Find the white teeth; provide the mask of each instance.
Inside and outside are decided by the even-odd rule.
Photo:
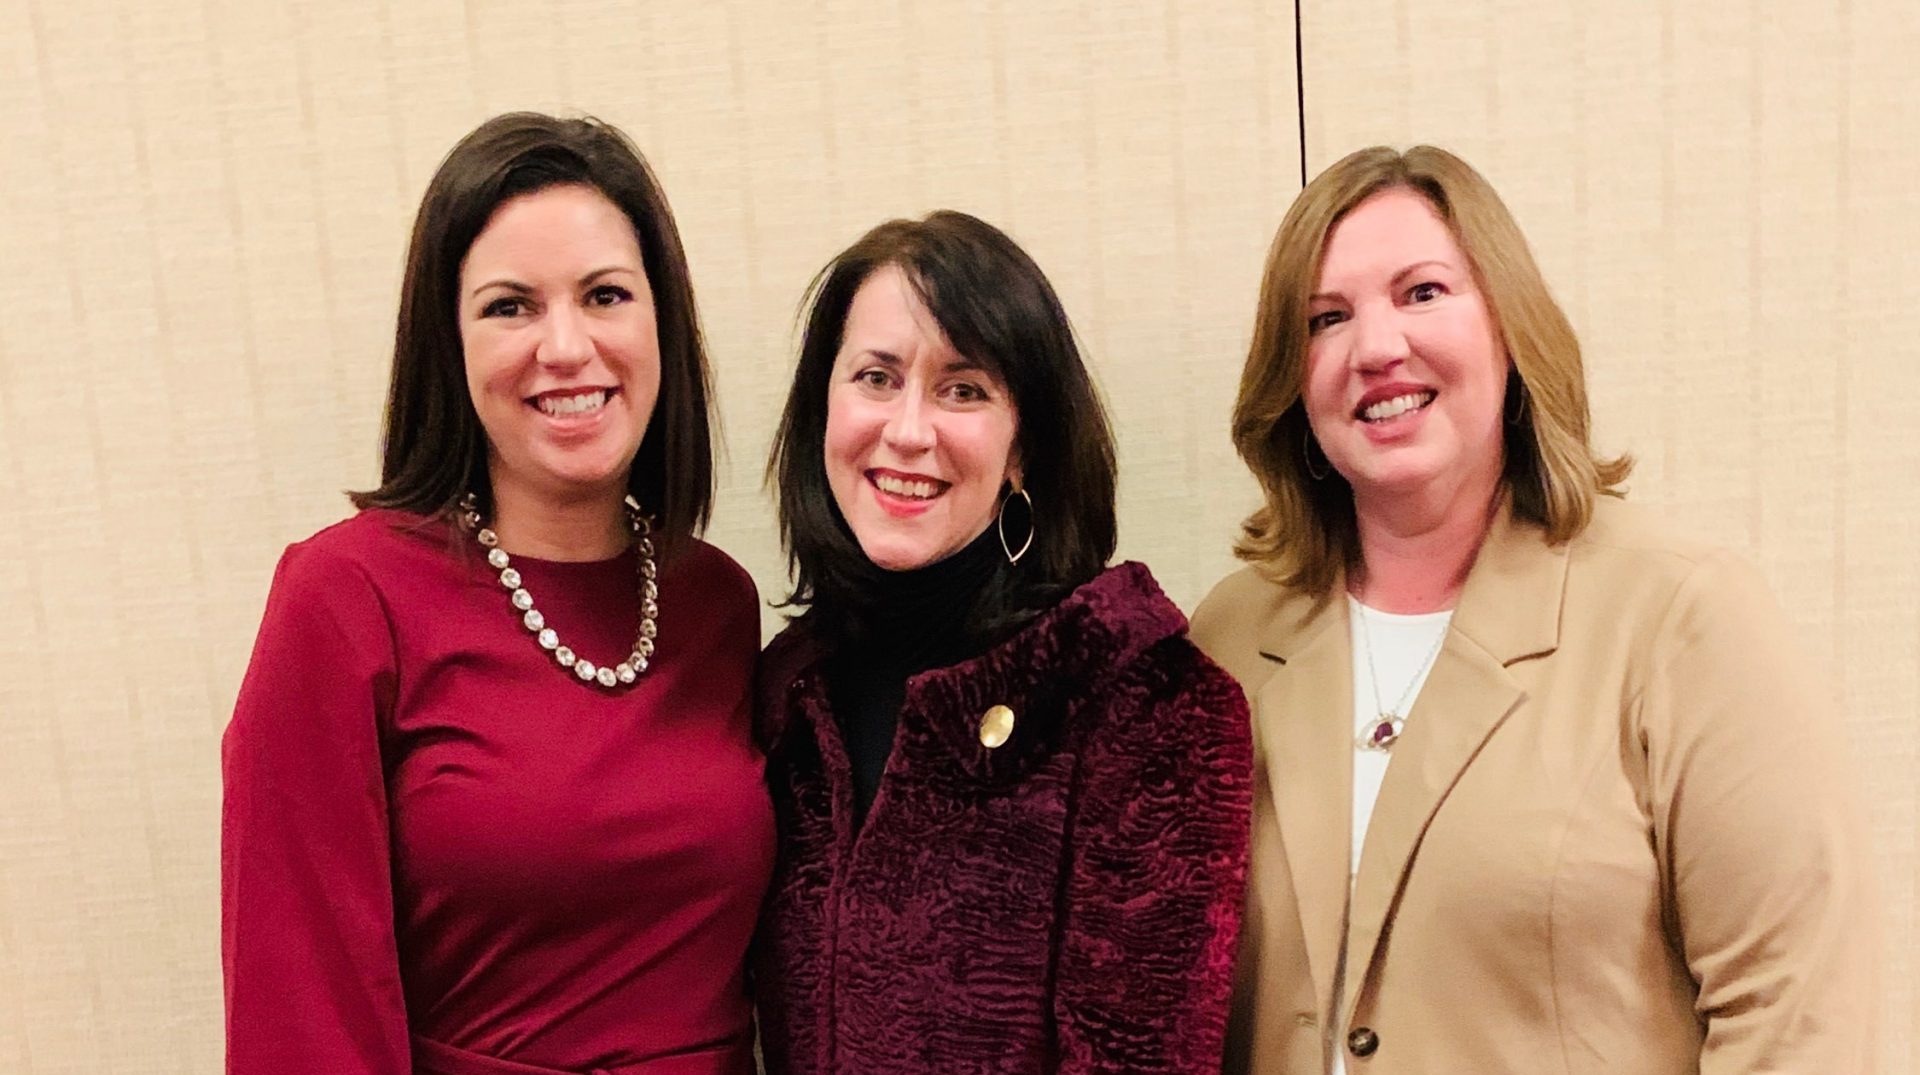
[[[1365,421],[1381,421],[1423,407],[1435,397],[1435,393],[1428,391],[1422,391],[1399,396],[1370,405],[1362,411],[1361,416]]]
[[[605,389],[597,389],[572,395],[539,397],[536,402],[541,412],[553,416],[566,416],[596,411],[604,405],[608,395]]]
[[[887,475],[877,475],[874,482],[881,490],[891,494],[920,499],[930,498],[935,494],[936,484],[929,481],[911,481]]]

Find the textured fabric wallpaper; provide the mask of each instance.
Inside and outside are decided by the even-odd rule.
[[[1633,494],[1751,554],[1772,577],[1848,712],[1888,890],[1887,1071],[1920,1070],[1914,1047],[1916,780],[1920,775],[1920,452],[1905,420],[1920,395],[1920,312],[1911,301],[1920,212],[1906,178],[1920,161],[1920,31],[1904,0],[1814,3],[1458,4],[1307,0],[1302,11],[1303,110],[1292,7],[1244,0],[1108,5],[1060,0],[732,3],[0,0],[0,277],[10,292],[0,355],[0,583],[0,956],[0,1072],[204,1075],[222,1062],[217,909],[218,744],[279,550],[347,512],[341,490],[371,484],[404,238],[424,182],[452,141],[489,114],[517,107],[595,114],[626,127],[661,173],[688,244],[730,446],[712,538],[748,566],[767,598],[782,595],[783,570],[759,473],[791,365],[797,299],[824,260],[882,218],[962,207],[1009,229],[1061,290],[1109,402],[1122,448],[1122,557],[1145,560],[1186,608],[1233,565],[1227,547],[1254,494],[1225,434],[1267,241],[1307,169],[1374,141],[1434,141],[1464,152],[1507,194],[1587,342],[1601,440],[1642,459]]]

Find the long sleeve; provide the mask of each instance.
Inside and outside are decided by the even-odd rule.
[[[223,741],[222,937],[229,1075],[406,1075],[411,1071],[406,1014],[396,954],[387,801],[378,729],[380,713],[390,704],[396,675],[392,631],[376,591],[357,565],[321,550],[295,545],[279,563],[249,668]]]
[[[1243,894],[1251,798],[1251,726],[1241,687],[1181,638],[1140,659],[1156,671],[1140,706],[1120,706],[1105,749],[1089,753],[1074,823],[1055,1004],[1062,1075],[1099,1072],[1215,1072],[1219,1071]]]
[[[1728,555],[1705,559],[1685,581],[1653,641],[1653,664],[1637,714],[1645,746],[1655,840],[1670,891],[1669,915],[1698,990],[1697,1011],[1706,1029],[1700,1066],[1703,1075],[1871,1071],[1874,1065],[1875,947],[1880,941],[1870,869],[1840,750],[1842,732],[1829,704],[1801,670],[1807,665],[1759,575]]]

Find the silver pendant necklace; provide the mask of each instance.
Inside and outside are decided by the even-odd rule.
[[[630,497],[624,505],[630,530],[634,536],[639,556],[639,591],[642,621],[631,653],[617,665],[598,666],[574,653],[546,623],[517,569],[512,568],[509,554],[500,547],[497,533],[485,526],[474,494],[468,492],[460,502],[462,528],[472,533],[485,551],[489,565],[498,570],[499,584],[509,592],[509,601],[523,625],[541,648],[549,652],[561,669],[569,669],[582,684],[612,691],[633,684],[649,667],[657,633],[657,567],[650,535],[650,522]]]
[[[1414,693],[1443,646],[1449,629],[1441,629],[1431,648],[1414,673],[1393,709],[1385,708],[1381,699],[1379,683],[1366,620],[1367,608],[1356,600],[1353,612],[1358,619],[1363,646],[1367,657],[1370,685],[1372,689],[1377,717],[1356,735],[1355,743],[1358,749],[1389,752],[1401,736]]]

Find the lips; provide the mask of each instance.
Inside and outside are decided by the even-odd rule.
[[[586,418],[598,414],[610,399],[618,393],[618,388],[594,387],[551,390],[528,398],[526,402],[549,418],[562,419]]]
[[[1387,386],[1368,392],[1353,411],[1353,417],[1363,422],[1374,424],[1389,422],[1404,415],[1422,410],[1437,398],[1437,392],[1431,389],[1417,386]]]
[[[902,519],[915,517],[931,509],[934,503],[952,487],[950,483],[927,475],[876,468],[865,472],[865,476],[873,489],[876,503],[887,514]]]
[[[872,471],[868,476],[877,489],[888,494],[914,500],[930,500],[946,490],[947,483],[921,476],[902,475],[885,471]]]

